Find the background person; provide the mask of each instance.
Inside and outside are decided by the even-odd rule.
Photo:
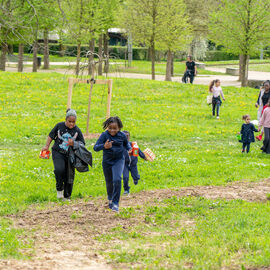
[[[190,83],[192,84],[194,80],[194,78],[197,74],[197,68],[195,62],[193,61],[191,56],[188,56],[187,58],[186,67],[184,75],[182,79],[182,82],[187,83],[188,78],[190,79]]]

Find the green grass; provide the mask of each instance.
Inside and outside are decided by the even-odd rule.
[[[254,89],[227,87],[223,88],[226,99],[221,108],[221,120],[211,118],[211,108],[206,105],[207,86],[189,85],[156,81],[123,79],[113,79],[112,115],[119,115],[123,121],[125,129],[131,131],[131,140],[136,140],[142,149],[149,147],[154,151],[157,157],[155,162],[149,163],[139,160],[141,180],[138,186],[132,186],[130,191],[135,192],[147,189],[156,189],[197,185],[220,185],[244,179],[254,181],[270,176],[269,157],[260,153],[261,142],[252,144],[250,155],[242,155],[235,135],[240,129],[242,123],[241,115],[249,113],[254,120],[257,114],[254,104],[258,93]],[[67,77],[56,73],[46,74],[37,73],[25,74],[0,72],[0,110],[1,120],[0,143],[0,213],[2,217],[25,209],[32,204],[45,204],[50,201],[56,201],[55,183],[52,160],[40,160],[38,156],[49,132],[57,122],[64,120],[68,92]],[[94,140],[89,140],[87,146],[93,153],[94,165],[90,172],[76,175],[73,198],[105,195],[105,186],[101,163],[102,154],[93,152]],[[106,104],[106,87],[95,85],[93,93],[90,132],[97,133],[102,132],[101,125],[105,118]],[[89,86],[81,84],[74,86],[73,107],[78,113],[78,125],[84,132],[86,125],[86,120]],[[240,218],[237,213],[241,213],[240,202],[222,203],[227,210],[228,216],[223,212],[228,221]],[[0,246],[2,254],[13,256],[18,253],[18,243],[14,233],[8,245]],[[256,204],[258,213],[264,214],[258,220],[268,224],[264,215],[269,210],[267,204]],[[205,252],[203,256],[212,249],[222,251],[211,242],[204,244]],[[200,224],[196,236],[202,234],[203,239],[211,238]],[[204,265],[199,260],[200,254],[188,255],[191,261]],[[132,209],[122,211],[123,218],[129,218],[134,214]],[[201,244],[191,242],[186,250],[187,254]],[[246,234],[251,235],[252,228],[259,231],[260,225],[257,220]],[[5,235],[10,225],[0,226],[0,235]],[[197,223],[208,224],[203,215],[198,215]],[[148,262],[158,259],[159,254],[153,251]],[[263,265],[267,263],[267,258],[259,260],[260,252],[255,262]],[[216,259],[212,255],[208,261],[217,264]],[[208,202],[202,201],[202,214],[204,210]],[[209,222],[214,223],[216,209]],[[75,212],[70,219],[76,219],[79,214]],[[254,218],[251,210],[246,213]],[[220,247],[224,244],[226,240],[221,240]],[[263,233],[268,237],[265,227]],[[245,207],[252,204],[242,203]],[[237,239],[239,246],[242,238]],[[128,256],[128,260],[132,261],[132,256]],[[137,248],[144,249],[143,244]],[[259,242],[258,249],[263,246]],[[236,228],[241,226],[236,222]],[[260,254],[266,254],[267,249]],[[219,228],[213,227],[214,232]],[[118,261],[118,257],[111,259]],[[222,223],[221,218],[217,224]]]
[[[207,66],[211,66],[226,65],[224,66],[229,65],[239,65],[239,60],[228,60],[226,61],[203,61]],[[249,63],[252,64],[261,64],[270,63],[270,59],[262,59],[264,60],[256,59],[250,59]]]
[[[133,217],[137,215],[144,217],[144,222],[128,228],[116,227],[109,233],[102,235],[99,239],[106,248],[103,254],[114,263],[116,269],[121,269],[121,266],[133,264],[134,269],[185,269],[189,266],[193,269],[239,269],[247,267],[261,267],[270,265],[270,250],[269,246],[270,236],[270,222],[269,217],[270,204],[250,203],[239,200],[232,201],[218,200],[208,200],[201,198],[178,198],[174,197],[154,206],[148,206],[138,213],[133,209]]]
[[[134,60],[132,61],[132,65],[129,69],[126,62],[126,67],[124,61],[116,61],[117,65],[112,65],[111,67],[111,71],[116,71],[132,73],[151,74],[151,62],[149,61],[142,61]],[[185,62],[174,62],[174,75],[177,76],[183,75],[185,71]],[[155,71],[156,75],[165,75],[166,73],[166,63],[165,61],[163,62],[156,62],[155,67]],[[202,69],[198,69],[198,75],[215,75],[222,74],[222,73],[210,71]]]

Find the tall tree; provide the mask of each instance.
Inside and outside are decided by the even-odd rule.
[[[160,26],[160,30],[163,34],[163,38],[158,42],[160,48],[167,51],[167,57],[166,74],[165,81],[171,81],[172,71],[172,63],[173,53],[179,50],[186,49],[187,44],[189,44],[190,40],[191,28],[188,23],[188,18],[186,14],[186,6],[183,0],[167,0],[161,2],[161,16],[164,18]]]
[[[266,41],[269,37],[270,27],[270,20],[269,16],[270,8],[270,0],[221,0],[219,9],[211,14],[211,18],[209,26],[210,30],[210,39],[219,45],[223,45],[226,51],[235,54],[242,55],[241,68],[241,86],[247,86],[248,82],[248,69],[249,57],[260,49],[259,45]]]
[[[164,18],[162,18],[161,6],[161,2],[167,0],[127,0],[124,9],[122,19],[123,23],[123,27],[132,33],[133,41],[139,44],[145,44],[150,50],[152,66],[152,79],[155,80],[155,53],[156,47],[159,41],[163,38],[162,34],[167,34],[162,32],[161,34],[160,27]]]

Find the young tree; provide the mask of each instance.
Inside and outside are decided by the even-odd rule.
[[[241,86],[247,86],[248,82],[248,70],[249,56],[260,50],[260,44],[267,40],[269,38],[270,26],[270,20],[269,16],[270,8],[270,0],[221,0],[218,10],[214,11],[211,15],[211,18],[209,26],[210,30],[210,39],[219,45],[223,45],[226,51],[236,54],[242,55],[241,68],[240,70],[241,74]]]
[[[155,52],[157,44],[164,36],[166,33],[161,33],[160,28],[162,22],[164,18],[162,18],[161,6],[161,2],[167,0],[127,0],[125,4],[124,11],[122,17],[122,27],[128,30],[132,35],[134,42],[138,44],[145,44],[150,50],[152,66],[152,79],[155,80]]]
[[[172,60],[173,54],[176,50],[180,50],[185,48],[190,41],[191,33],[191,29],[187,21],[186,10],[186,6],[183,0],[167,0],[161,2],[161,9],[160,13],[163,18],[163,20],[160,26],[160,31],[164,34],[162,39],[158,42],[160,48],[167,51],[167,57],[166,74],[165,81],[171,81],[172,71]]]

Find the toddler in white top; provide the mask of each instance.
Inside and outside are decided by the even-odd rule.
[[[209,86],[209,93],[210,91],[213,95],[212,102],[212,112],[213,116],[217,115],[217,119],[219,119],[220,105],[221,107],[222,102],[220,96],[225,102],[225,99],[221,86],[220,87],[221,84],[219,79],[216,79],[211,82]]]

